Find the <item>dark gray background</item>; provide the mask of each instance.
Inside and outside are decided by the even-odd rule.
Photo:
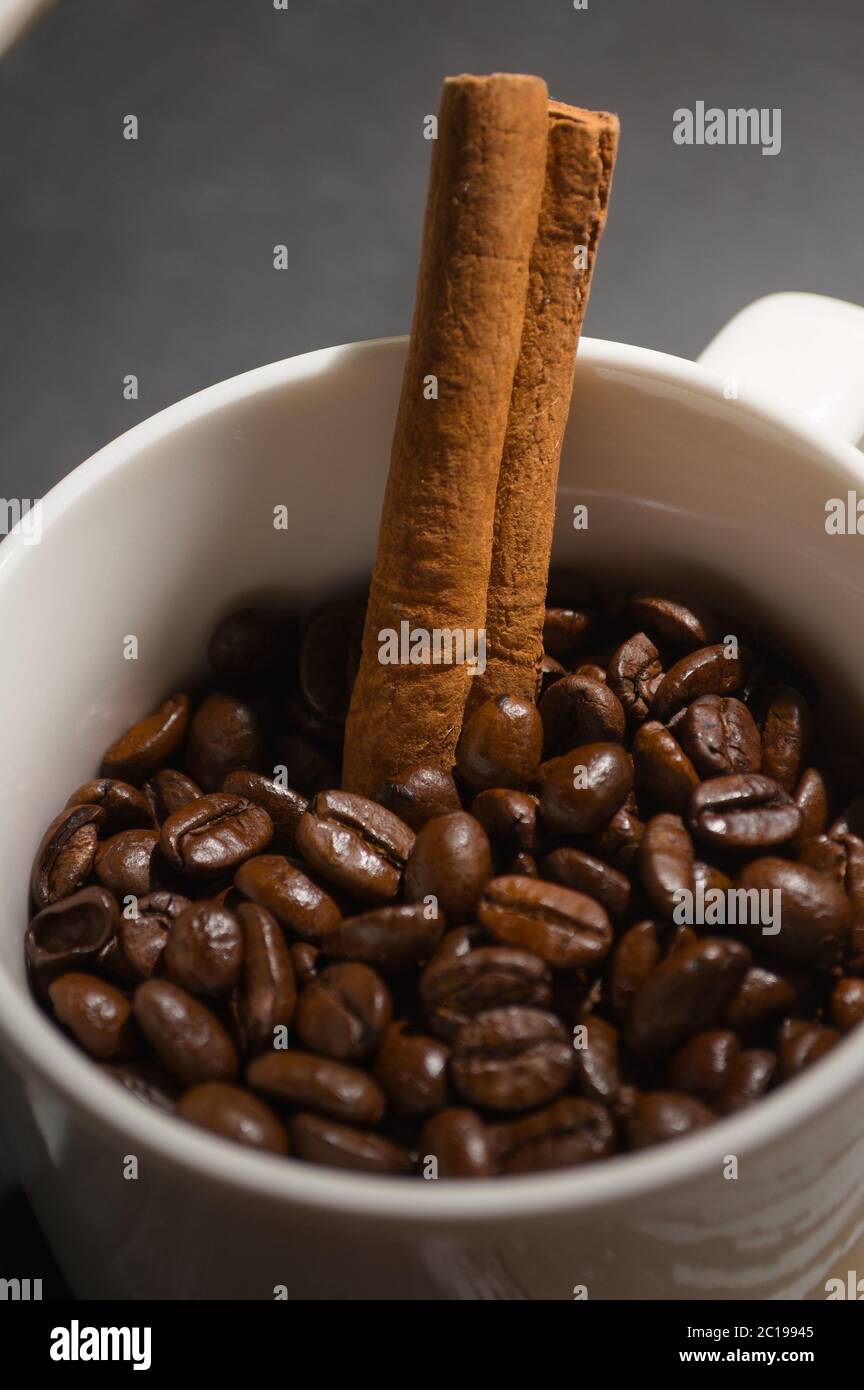
[[[769,291],[798,288],[862,301],[861,50],[864,22],[859,0],[591,0],[587,11],[574,11],[571,0],[290,0],[287,12],[274,10],[272,0],[62,0],[0,63],[0,498],[36,497],[110,438],[164,406],[218,379],[309,348],[406,331],[411,312],[429,149],[421,133],[423,115],[435,111],[443,74],[507,70],[540,73],[559,99],[619,112],[623,135],[610,214],[588,316],[588,332],[693,357],[736,308]],[[698,102],[724,107],[782,108],[782,152],[774,159],[748,147],[678,147],[672,141],[672,111]],[[19,1273],[47,1274],[47,1258],[19,1196],[0,1208],[4,1253],[15,1248]],[[140,377],[140,398],[124,402],[121,383],[128,372]],[[271,268],[275,243],[288,245],[289,270]],[[139,141],[122,139],[123,116],[139,117]]]

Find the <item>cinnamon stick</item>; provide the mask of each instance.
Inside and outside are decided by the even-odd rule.
[[[537,235],[532,252],[526,312],[497,489],[494,541],[487,605],[487,667],[472,687],[470,705],[503,695],[534,698],[543,650],[542,635],[561,448],[569,411],[577,346],[585,313],[598,243],[604,226],[619,132],[617,117],[550,102],[546,174]]]
[[[444,86],[432,162],[411,341],[407,353],[359,667],[346,726],[343,787],[373,797],[384,782],[420,762],[450,771],[472,677],[467,662],[425,663],[419,642],[417,664],[383,664],[389,633],[460,633],[475,642],[484,627],[498,476],[523,325],[531,250],[536,231],[545,172],[547,93],[543,80],[524,75],[448,78]]]

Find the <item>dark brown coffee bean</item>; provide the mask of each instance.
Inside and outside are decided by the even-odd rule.
[[[389,1111],[404,1118],[421,1119],[443,1108],[447,1102],[447,1065],[450,1051],[440,1040],[424,1034],[413,1025],[398,1021],[390,1025],[385,1034],[374,1066],[374,1076],[384,1092]]]
[[[561,835],[576,835],[598,830],[621,808],[632,790],[633,782],[633,765],[631,757],[620,745],[612,743],[595,743],[578,747],[560,759],[555,767],[544,780],[540,796],[540,810],[542,818],[552,831]]]
[[[94,962],[113,937],[118,925],[119,916],[116,901],[105,889],[91,886],[46,907],[32,919],[26,934],[27,959],[31,969],[46,978]]]
[[[601,904],[584,894],[552,883],[523,876],[500,876],[487,884],[478,907],[478,918],[482,926],[498,942],[536,954],[554,970],[568,971],[596,967],[608,953],[612,942],[612,929],[608,914]]]
[[[204,1081],[231,1081],[237,1077],[238,1061],[234,1046],[227,1032],[211,1011],[180,987],[166,980],[148,980],[138,986],[133,997],[134,1014],[141,1030],[168,1071],[190,1087]]]
[[[656,691],[663,680],[663,671],[658,650],[645,633],[639,632],[620,645],[612,655],[607,668],[607,682],[631,720],[638,723],[646,718]]]
[[[454,1107],[440,1111],[426,1120],[420,1136],[419,1147],[421,1171],[425,1171],[430,1160],[436,1160],[436,1177],[480,1178],[494,1175],[495,1167],[488,1130],[479,1116],[471,1109]]]
[[[832,1022],[840,1032],[845,1033],[850,1031],[864,1020],[864,980],[848,977],[839,979],[831,995],[830,1010]]]
[[[451,1063],[451,1078],[458,1093],[472,1104],[495,1111],[525,1110],[549,1101],[565,1089],[571,1080],[574,1068],[572,1040],[563,1026],[553,1014],[535,1009],[511,1006],[482,1012],[463,1026],[454,1039]]]
[[[251,702],[230,694],[215,692],[207,696],[196,712],[191,722],[187,749],[187,760],[190,774],[207,793],[216,791],[230,772],[241,768],[259,770],[263,767],[265,752],[264,736],[259,715]]]
[[[45,832],[35,855],[31,877],[31,892],[36,908],[43,908],[72,895],[83,886],[93,870],[99,831],[105,820],[105,809],[96,805],[67,807],[52,821]]]
[[[239,892],[251,901],[267,909],[281,924],[307,940],[317,944],[341,922],[341,913],[333,899],[282,855],[262,855],[247,860],[235,874],[235,884]]]
[[[660,814],[647,821],[638,852],[638,863],[642,885],[651,904],[660,915],[668,919],[674,919],[676,908],[692,900],[695,889],[693,843],[681,817],[669,814]]]
[[[284,770],[283,774],[287,784],[309,798],[320,791],[337,786],[340,779],[336,765],[306,738],[290,735],[281,737],[276,741],[278,766]]]
[[[376,1082],[363,1071],[326,1058],[299,1051],[284,1050],[266,1052],[253,1059],[246,1068],[247,1083],[251,1088],[279,1101],[298,1107],[312,1109],[336,1119],[363,1126],[376,1126],[383,1117],[385,1105],[384,1096]]]
[[[740,1053],[731,1060],[727,1070],[724,1086],[713,1099],[712,1103],[717,1112],[723,1115],[735,1113],[746,1108],[761,1097],[771,1087],[777,1068],[777,1058],[774,1053],[763,1049],[751,1049]]]
[[[166,860],[178,870],[194,878],[210,877],[229,872],[250,858],[259,856],[272,838],[274,824],[265,810],[243,798],[223,793],[212,793],[198,799],[171,815],[162,826],[160,844]]]
[[[458,770],[469,787],[476,792],[491,788],[523,789],[532,781],[541,758],[543,735],[542,720],[533,702],[519,697],[501,696],[480,705],[468,719],[463,728],[456,754]]]
[[[581,673],[564,677],[553,684],[540,701],[539,709],[544,729],[543,757],[547,758],[564,753],[577,746],[599,742],[623,742],[626,728],[625,713],[620,701],[609,686]]]
[[[323,609],[311,617],[305,626],[301,639],[299,673],[301,691],[306,703],[313,712],[326,721],[340,723],[346,716],[357,667],[364,614],[362,606],[350,604],[334,604]]]
[[[535,1114],[492,1127],[492,1141],[499,1165],[499,1172],[504,1175],[546,1171],[568,1167],[575,1167],[612,1155],[617,1148],[614,1124],[607,1110],[595,1101],[576,1097],[565,1097]]]
[[[801,1007],[803,996],[795,968],[755,963],[749,966],[726,1011],[725,1022],[740,1033],[752,1032],[788,1013],[795,1012]]]
[[[676,729],[678,740],[697,771],[705,779],[729,773],[758,772],[763,754],[759,730],[747,706],[740,700],[733,697],[709,694],[699,697],[689,705]]]
[[[164,953],[164,964],[168,978],[194,995],[218,997],[230,993],[239,979],[243,956],[243,938],[239,921],[233,912],[223,907],[217,907],[205,902],[191,905],[179,917],[169,934]]]
[[[216,675],[233,678],[259,678],[269,675],[286,663],[286,649],[290,646],[293,635],[293,622],[284,612],[258,608],[247,608],[227,615],[219,622],[210,639],[208,655],[211,666]]]
[[[138,1099],[168,1113],[173,1113],[179,1090],[176,1080],[156,1064],[132,1062],[99,1063],[99,1071],[117,1082]]]
[[[414,846],[415,836],[408,826],[390,811],[367,798],[343,791],[319,792],[301,819],[296,834],[296,847],[310,865],[335,885],[366,903],[388,903],[398,895],[406,862]]]
[[[700,1101],[691,1096],[671,1091],[658,1090],[637,1095],[632,1108],[626,1118],[625,1125],[628,1147],[634,1151],[673,1140],[706,1127],[713,1122],[715,1117],[713,1111]]]
[[[586,1098],[612,1105],[617,1099],[621,1084],[619,1060],[619,1034],[617,1029],[598,1015],[586,1019],[576,1030],[574,1037],[575,1077],[575,1089]]]
[[[410,1154],[404,1147],[381,1136],[362,1131],[307,1112],[301,1112],[292,1116],[289,1126],[292,1152],[299,1158],[326,1166],[367,1173],[400,1176],[410,1174],[413,1166]]]
[[[141,829],[120,832],[98,846],[95,863],[96,874],[102,884],[120,900],[130,896],[142,897],[156,891],[165,878],[166,868],[159,851],[160,839],[158,831]]]
[[[720,643],[703,647],[684,656],[670,668],[657,688],[651,706],[651,718],[666,723],[681,706],[705,695],[729,695],[743,686],[752,663],[750,653],[741,648],[736,656],[728,654],[726,644]]]
[[[514,1005],[545,1007],[551,1000],[551,976],[545,963],[535,954],[505,946],[473,946],[468,932],[456,931],[447,934],[424,970],[419,983],[418,992],[429,1026],[438,1036],[449,1039],[473,1016],[493,1008]]]
[[[293,844],[299,822],[308,807],[307,798],[263,774],[245,769],[238,769],[228,774],[223,783],[222,792],[243,798],[263,808],[271,818],[275,834],[288,844]]]
[[[626,613],[636,624],[646,627],[662,640],[678,645],[694,647],[702,647],[716,642],[720,634],[718,624],[713,615],[700,605],[670,593],[644,591],[629,595],[626,604]]]
[[[565,887],[571,888],[598,900],[611,917],[618,919],[627,915],[631,905],[631,885],[626,876],[602,860],[591,855],[585,851],[568,847],[560,847],[545,857],[542,866],[542,876]]]
[[[824,834],[828,821],[828,794],[826,785],[821,773],[817,769],[808,768],[802,774],[794,793],[794,799],[799,808],[802,817],[799,840],[805,842],[812,837]]]
[[[739,888],[747,892],[778,894],[781,912],[780,931],[767,935],[763,934],[762,926],[751,921],[737,924],[736,931],[752,944],[764,946],[781,959],[801,962],[817,968],[829,968],[841,960],[851,918],[850,903],[842,888],[830,879],[805,865],[767,856],[745,865],[739,878]],[[766,915],[763,908],[758,915],[763,922]]]
[[[417,901],[436,897],[451,927],[475,920],[478,901],[484,885],[493,874],[491,849],[488,836],[479,821],[465,811],[459,811],[431,819],[417,835],[405,869],[404,894],[407,901]]]
[[[841,814],[831,825],[828,830],[829,837],[838,837],[848,834],[852,834],[859,838],[864,838],[864,796],[859,796],[852,799]]]
[[[711,891],[726,894],[732,887],[732,882],[730,878],[715,866],[697,859],[693,866],[694,883],[697,893],[701,890],[705,895]]]
[[[103,776],[85,783],[77,789],[67,801],[66,808],[88,804],[100,806],[105,810],[105,819],[101,827],[102,833],[109,836],[123,830],[153,827],[153,815],[146,796],[139,790],[125,782]]]
[[[549,652],[544,652],[539,669],[538,698],[542,696],[555,681],[567,674],[566,668],[554,657]]]
[[[246,1048],[255,1051],[273,1045],[275,1029],[290,1027],[294,1016],[296,997],[295,973],[292,957],[281,929],[271,914],[264,908],[252,903],[243,902],[237,906],[236,915],[242,934],[242,973],[236,994],[237,1013]]]
[[[692,792],[688,816],[691,829],[704,843],[735,850],[764,850],[790,841],[799,834],[801,823],[801,812],[793,800],[778,783],[763,774],[729,774],[704,782]]]
[[[778,1039],[778,1066],[780,1079],[786,1081],[799,1074],[821,1058],[841,1040],[841,1034],[833,1028],[825,1027],[812,1023],[801,1022]]]
[[[479,793],[472,802],[471,813],[484,828],[495,850],[507,855],[523,852],[532,855],[537,847],[537,819],[538,801],[536,797],[525,792],[496,788]]]
[[[418,765],[408,770],[399,777],[383,783],[375,798],[377,802],[395,814],[417,833],[429,819],[461,808],[460,798],[454,781],[450,774],[431,766]]]
[[[59,976],[49,985],[48,990],[56,1017],[68,1028],[80,1046],[92,1056],[100,1060],[129,1057],[137,1048],[138,1036],[128,1000],[117,988],[95,976],[78,972],[71,972]]]
[[[283,1155],[289,1152],[287,1133],[273,1110],[259,1099],[240,1087],[218,1082],[208,1082],[194,1087],[184,1093],[177,1104],[176,1113],[182,1118],[223,1137],[250,1147]]]
[[[588,608],[547,607],[543,627],[543,644],[546,651],[560,662],[569,663],[585,649],[590,641],[596,625],[596,614]]]
[[[150,979],[160,970],[165,946],[167,942],[169,933],[158,918],[146,916],[135,916],[121,919],[118,935],[120,952],[132,978],[136,980]]]
[[[443,934],[445,923],[443,911],[424,904],[402,904],[375,909],[365,914],[345,919],[321,938],[320,945],[326,955],[339,959],[356,960],[385,969],[401,970],[425,961],[432,953]]]
[[[312,982],[317,976],[323,959],[319,950],[314,946],[305,942],[299,942],[291,945],[290,950],[291,959],[298,988],[304,988]]]
[[[635,801],[631,796],[605,825],[595,832],[590,843],[591,852],[600,858],[608,861],[623,873],[633,874],[639,846],[644,832],[644,825],[635,812]]]
[[[328,965],[304,988],[299,998],[296,1019],[296,1032],[303,1045],[311,1051],[341,1061],[352,1062],[364,1060],[374,1053],[393,1017],[393,1005],[390,992],[378,973],[364,964],[356,962]]]
[[[763,724],[762,771],[792,793],[809,751],[812,723],[808,704],[800,692],[789,686],[781,686],[772,695]]]
[[[656,966],[638,993],[629,1018],[628,1044],[636,1054],[648,1061],[659,1059],[695,1033],[711,1027],[721,1019],[740,985],[750,961],[750,953],[741,943],[729,938],[705,937],[695,943],[677,950]]]
[[[163,768],[144,784],[144,792],[152,813],[152,819],[160,826],[171,814],[203,795],[202,791],[195,782],[184,773],[172,768]]]
[[[189,725],[189,697],[181,693],[166,700],[152,713],[134,725],[111,746],[103,757],[101,771],[103,776],[139,784],[150,776],[162,765],[169,761],[182,745]]]
[[[692,763],[674,736],[658,721],[647,721],[637,730],[633,740],[636,787],[651,799],[658,808],[680,814],[686,813],[690,796],[700,779]]]
[[[614,1015],[621,1024],[628,1019],[637,996],[659,962],[661,953],[656,924],[650,920],[644,920],[632,926],[617,940],[611,956],[609,974],[610,1000]]]
[[[673,1054],[666,1066],[665,1080],[671,1090],[687,1092],[712,1105],[725,1087],[731,1065],[741,1051],[740,1042],[736,1034],[729,1029],[710,1029],[694,1035]]]

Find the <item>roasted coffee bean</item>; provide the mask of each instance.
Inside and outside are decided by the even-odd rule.
[[[787,1014],[797,1011],[803,1001],[801,986],[794,969],[776,964],[768,965],[754,963],[749,966],[725,1013],[725,1022],[740,1033],[750,1033]]]
[[[673,1091],[658,1090],[637,1095],[633,1105],[626,1118],[625,1125],[628,1147],[634,1151],[673,1140],[703,1128],[712,1123],[715,1114],[705,1104],[691,1096]]]
[[[278,739],[276,745],[277,749],[278,765],[284,768],[284,775],[288,785],[307,797],[313,796],[320,791],[337,786],[340,780],[337,768],[332,761],[306,738],[290,735]]]
[[[376,797],[377,802],[395,814],[416,833],[433,817],[461,809],[461,803],[455,783],[451,775],[435,767],[419,765],[408,770],[399,777],[383,783]]]
[[[618,744],[606,742],[580,746],[558,760],[557,765],[544,780],[540,797],[540,812],[545,823],[555,834],[576,835],[598,830],[621,808],[632,790],[633,780],[633,764],[630,755]]]
[[[800,831],[801,813],[797,805],[778,783],[760,773],[722,775],[702,783],[691,795],[688,817],[691,830],[705,843],[726,849],[756,851],[768,849],[794,839]]]
[[[732,881],[727,875],[713,865],[697,859],[693,865],[694,882],[697,893],[701,890],[705,894],[711,891],[726,894],[732,887]]]
[[[840,1032],[845,1033],[850,1031],[864,1020],[864,980],[848,977],[839,979],[832,993],[830,1003],[830,1011],[832,1022]]]
[[[222,793],[212,793],[193,802],[171,815],[162,826],[160,842],[164,856],[175,869],[194,878],[211,877],[229,872],[245,861],[260,854],[272,838],[273,824],[266,811],[244,798]]]
[[[751,664],[750,653],[740,648],[737,655],[730,655],[724,642],[703,647],[684,656],[670,668],[657,688],[651,706],[651,718],[665,723],[683,705],[705,695],[728,695],[741,688],[746,680]]]
[[[283,1103],[320,1112],[338,1120],[363,1126],[374,1126],[383,1118],[385,1104],[384,1096],[378,1084],[364,1072],[331,1059],[293,1050],[266,1052],[253,1059],[246,1068],[247,1083],[253,1089]]]
[[[101,777],[84,783],[67,799],[66,808],[84,805],[100,805],[105,812],[105,819],[101,827],[102,833],[110,836],[122,830],[153,828],[153,815],[147,797],[136,788],[125,782],[111,778]]]
[[[713,1026],[721,1019],[740,985],[750,961],[750,952],[733,938],[705,937],[695,943],[675,951],[654,968],[638,992],[630,1014],[628,1026],[628,1044],[636,1054],[648,1061],[661,1058],[693,1034]]]
[[[802,817],[799,838],[801,842],[824,833],[828,822],[828,794],[826,785],[821,773],[817,769],[808,768],[802,774],[794,793],[794,799],[799,808]]]
[[[265,741],[260,718],[253,704],[232,694],[213,692],[205,698],[191,721],[186,755],[190,774],[206,792],[215,792],[230,772],[241,768],[259,770],[263,767],[265,758]]]
[[[132,979],[139,980],[150,979],[160,970],[169,932],[158,917],[136,916],[121,919],[118,934],[119,946],[123,963],[127,966]]]
[[[410,1174],[413,1166],[411,1156],[407,1149],[383,1137],[359,1130],[307,1112],[292,1115],[289,1125],[292,1153],[299,1158],[326,1166],[368,1173],[400,1176]]]
[[[533,854],[538,847],[537,820],[538,801],[536,797],[525,792],[496,788],[479,793],[472,802],[471,813],[483,826],[495,852],[507,856],[519,853]]]
[[[449,925],[454,926],[475,920],[478,901],[484,885],[493,875],[491,848],[488,836],[479,821],[466,812],[460,811],[437,817],[429,821],[418,834],[409,855],[405,869],[404,894],[407,901],[421,901],[436,896]]]
[[[623,873],[633,873],[639,846],[644,832],[644,825],[635,812],[631,796],[607,823],[594,833],[590,845],[591,852],[600,858],[608,861]]]
[[[77,892],[91,875],[95,861],[99,831],[105,820],[105,809],[96,805],[67,807],[51,822],[44,834],[36,853],[31,874],[31,892],[36,908],[43,908]]]
[[[388,1027],[375,1063],[374,1075],[384,1093],[389,1110],[396,1115],[413,1119],[422,1119],[447,1105],[447,1069],[449,1050],[440,1040],[424,1034],[413,1025],[399,1020]]]
[[[306,985],[299,997],[296,1018],[297,1037],[311,1051],[340,1061],[353,1062],[364,1060],[374,1053],[393,1017],[393,1002],[388,988],[378,973],[361,962],[330,964]]]
[[[650,920],[644,920],[633,925],[616,941],[611,957],[609,971],[609,984],[610,1002],[614,1016],[622,1024],[628,1019],[637,996],[659,962],[661,954],[660,945],[656,924]]]
[[[572,1078],[574,1063],[572,1040],[559,1020],[549,1012],[523,1007],[511,1006],[482,1012],[464,1025],[454,1038],[450,1069],[453,1084],[459,1095],[472,1104],[494,1111],[518,1111],[532,1108],[552,1099],[566,1088]]]
[[[596,899],[614,919],[626,917],[631,905],[631,884],[626,876],[602,860],[582,850],[569,847],[560,847],[545,857],[542,866],[542,876],[565,887],[571,888]]]
[[[505,946],[472,946],[469,932],[449,932],[427,965],[420,979],[418,993],[429,1026],[438,1036],[449,1039],[473,1016],[493,1008],[511,1005],[546,1007],[551,1000],[551,976],[545,963],[534,953]]]
[[[93,963],[113,937],[118,925],[119,915],[115,899],[105,889],[91,886],[44,908],[31,920],[26,936],[27,959],[31,970],[46,979],[81,966]]]
[[[749,1049],[732,1058],[727,1069],[724,1087],[712,1098],[712,1106],[722,1115],[731,1114],[746,1108],[761,1097],[771,1086],[777,1070],[777,1056],[766,1049]]]
[[[713,615],[701,605],[667,592],[640,592],[629,595],[625,606],[627,615],[636,624],[645,627],[661,639],[679,646],[702,647],[716,642],[720,634],[717,622]]]
[[[287,701],[286,712],[288,723],[294,732],[310,740],[313,745],[326,747],[329,755],[336,757],[344,737],[344,721],[325,720],[309,708],[299,690],[292,692]]]
[[[750,918],[736,927],[736,931],[754,945],[761,945],[783,960],[796,961],[818,968],[829,969],[841,960],[851,918],[850,903],[843,889],[829,878],[802,864],[767,856],[744,866],[738,881],[738,887],[746,892],[757,890],[763,903],[767,891],[770,901],[779,905],[781,917],[775,911],[776,923],[780,929],[769,936],[764,935],[761,925]],[[756,916],[763,922],[767,915],[763,907]]]
[[[326,955],[340,959],[361,961],[384,969],[400,970],[419,964],[428,959],[443,934],[445,923],[443,911],[423,904],[402,904],[379,908],[365,914],[345,919],[321,938],[320,945]]]
[[[636,731],[633,741],[633,751],[636,787],[650,798],[658,808],[683,815],[688,808],[690,795],[700,780],[695,768],[675,737],[658,721],[647,721]]]
[[[295,968],[283,932],[271,914],[261,906],[245,902],[238,905],[236,915],[242,934],[242,973],[236,994],[237,1014],[247,1050],[256,1051],[273,1045],[275,1029],[290,1027],[294,1016],[296,1000]]]
[[[665,1079],[670,1089],[694,1095],[710,1104],[714,1104],[717,1096],[724,1090],[731,1065],[741,1052],[740,1042],[736,1034],[728,1029],[711,1029],[695,1034],[673,1054],[666,1066]]]
[[[778,1039],[778,1063],[779,1075],[782,1080],[788,1080],[799,1074],[821,1058],[841,1040],[841,1034],[834,1029],[813,1023],[799,1022],[794,1028],[790,1029]]]
[[[172,814],[196,799],[202,796],[202,791],[194,781],[184,773],[174,768],[163,768],[144,784],[144,793],[151,811],[151,820],[160,825]]]
[[[543,644],[546,651],[560,662],[569,663],[585,649],[590,641],[596,624],[596,614],[589,608],[546,607],[543,631]]]
[[[574,674],[587,677],[600,683],[605,685],[607,682],[607,673],[605,667],[592,662],[586,662],[579,665],[575,670]]]
[[[330,882],[365,903],[390,903],[399,893],[404,868],[415,842],[415,835],[404,822],[376,802],[349,792],[331,791],[318,793],[300,820],[296,834],[296,847],[309,864]]]
[[[492,1142],[498,1158],[499,1172],[506,1175],[546,1171],[585,1164],[612,1155],[617,1148],[614,1122],[608,1112],[601,1104],[585,1098],[565,1097],[532,1115],[492,1126]]]
[[[210,640],[208,654],[211,667],[218,676],[243,679],[261,678],[275,672],[285,661],[286,646],[290,644],[292,632],[291,620],[281,611],[254,608],[247,608],[227,615],[217,625]]]
[[[426,1121],[420,1135],[419,1147],[421,1168],[424,1169],[431,1158],[437,1163],[437,1177],[477,1178],[491,1176],[495,1171],[489,1132],[480,1117],[471,1109],[454,1107],[441,1110]]]
[[[269,816],[273,824],[275,834],[288,844],[293,844],[299,822],[308,807],[307,798],[263,774],[245,769],[239,769],[228,774],[222,785],[222,792],[243,798],[263,808]]]
[[[345,603],[330,605],[311,617],[305,626],[301,639],[299,665],[300,688],[308,707],[324,720],[340,723],[346,716],[358,662],[364,612],[362,606]]]
[[[183,1119],[223,1137],[253,1148],[284,1155],[289,1151],[287,1133],[274,1111],[257,1097],[237,1086],[219,1082],[207,1082],[187,1090],[177,1103],[176,1112]]]
[[[609,661],[607,672],[607,681],[610,688],[617,696],[626,713],[633,722],[641,722],[646,718],[656,692],[664,678],[659,652],[645,632],[638,632],[618,647]]]
[[[100,1063],[99,1068],[102,1074],[112,1078],[138,1099],[168,1113],[173,1113],[179,1090],[176,1080],[156,1064],[134,1062]]]
[[[316,978],[322,963],[321,952],[314,946],[305,942],[291,944],[290,955],[298,988],[304,988]]]
[[[608,914],[601,904],[584,894],[555,884],[518,875],[497,877],[487,884],[478,907],[478,919],[489,935],[502,944],[535,953],[554,970],[568,971],[596,967],[608,953],[612,942],[612,929]]]
[[[169,934],[164,953],[164,966],[168,978],[194,995],[218,997],[229,994],[239,979],[243,956],[243,937],[238,919],[234,913],[224,907],[217,907],[205,902],[190,905],[178,918]]]
[[[189,698],[182,692],[165,701],[152,713],[134,725],[111,746],[103,757],[101,771],[103,776],[139,784],[170,760],[184,742],[189,724]]]
[[[819,835],[810,838],[800,846],[799,855],[800,862],[833,879],[841,886],[845,886],[846,856],[841,841],[831,839],[826,835]]]
[[[49,985],[48,991],[56,1017],[68,1028],[80,1046],[92,1056],[100,1060],[129,1057],[136,1049],[138,1036],[128,1000],[117,988],[93,975],[77,972],[71,972],[59,976]]]
[[[141,829],[120,832],[98,846],[95,863],[96,874],[100,882],[120,900],[130,896],[143,897],[157,890],[165,878],[166,868],[159,851],[160,839],[158,831]]]
[[[167,980],[148,980],[138,986],[133,997],[134,1015],[142,1032],[168,1071],[189,1087],[205,1081],[230,1081],[236,1078],[238,1067],[237,1054],[228,1033],[210,1010],[181,988]]]
[[[544,728],[539,714],[532,701],[517,697],[501,696],[480,705],[465,723],[457,748],[457,764],[459,772],[469,787],[476,792],[491,788],[524,789],[532,781],[541,758]]]
[[[698,773],[705,779],[731,773],[758,772],[763,754],[759,730],[747,706],[740,700],[733,697],[710,694],[699,697],[689,705],[676,729],[677,738]]]
[[[763,724],[762,771],[791,793],[795,787],[809,750],[812,723],[808,704],[800,692],[789,686],[781,686],[772,695]]]
[[[669,814],[660,814],[648,821],[638,850],[638,863],[642,885],[653,908],[663,917],[673,919],[677,908],[692,902],[695,889],[693,843],[681,817]]]
[[[335,901],[300,870],[281,855],[262,855],[248,859],[235,874],[235,886],[243,896],[266,909],[284,926],[306,940],[317,944],[341,922],[341,913]]]
[[[566,669],[559,661],[548,652],[544,652],[539,669],[538,698],[544,694],[554,682],[567,674]]]
[[[547,758],[564,753],[577,746],[600,742],[624,742],[626,724],[625,713],[620,701],[608,685],[583,674],[565,676],[553,684],[540,701],[539,708],[544,730],[543,757]]]
[[[599,1016],[593,1016],[586,1019],[574,1032],[575,1088],[583,1097],[610,1105],[616,1101],[621,1085],[619,1058],[619,1033],[615,1027]]]
[[[829,827],[828,834],[832,837],[839,837],[846,834],[853,834],[859,838],[864,838],[864,796],[859,796],[852,799],[841,814]]]

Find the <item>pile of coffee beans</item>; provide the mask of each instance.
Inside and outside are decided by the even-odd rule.
[[[209,643],[210,678],[191,693],[173,694],[108,748],[97,777],[74,790],[46,831],[34,859],[27,961],[36,997],[104,1072],[142,1099],[240,1143],[312,1162],[373,1173],[472,1178],[572,1166],[671,1140],[750,1105],[824,1056],[864,1015],[864,805],[844,783],[844,751],[833,748],[812,684],[751,638],[686,599],[651,591],[600,602],[580,579],[558,577],[545,628],[546,654],[537,702],[506,697],[480,704],[466,720],[453,773],[413,767],[370,800],[338,790],[342,733],[361,643],[362,603],[333,604],[301,624],[284,612],[245,609],[223,619]]]

